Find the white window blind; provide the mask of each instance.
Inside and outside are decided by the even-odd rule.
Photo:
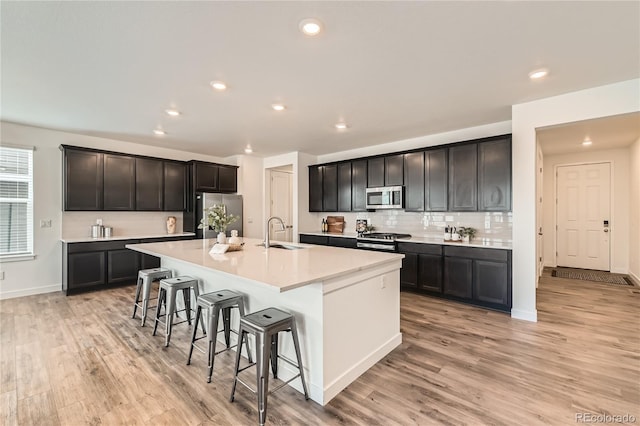
[[[0,146],[0,257],[7,257],[33,254],[33,151],[29,149]]]

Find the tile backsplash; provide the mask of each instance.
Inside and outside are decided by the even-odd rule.
[[[309,232],[318,232],[321,227],[322,218],[330,215],[345,216],[345,232],[355,232],[355,225],[356,219],[368,219],[370,225],[374,226],[376,231],[383,232],[408,233],[417,237],[431,237],[438,238],[443,236],[445,226],[472,227],[477,230],[476,238],[490,238],[497,241],[512,242],[512,212],[406,212],[402,210],[389,210],[385,211],[354,213],[313,213],[318,225],[316,229],[303,230]]]
[[[177,220],[176,227],[176,232],[181,234],[183,227],[183,212],[121,212],[105,211],[99,212],[63,212],[62,223],[62,234],[63,238],[80,238],[90,236],[90,227],[95,224],[97,219],[102,219],[103,225],[113,227],[113,236],[144,235],[162,235],[167,233],[166,226],[166,221],[169,216],[175,216]]]

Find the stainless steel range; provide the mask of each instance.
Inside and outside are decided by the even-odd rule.
[[[398,239],[403,239],[410,238],[411,234],[389,233],[382,233],[377,232],[373,233],[367,233],[357,237],[357,247],[359,248],[372,250],[389,251],[395,252],[397,250],[396,241]]]

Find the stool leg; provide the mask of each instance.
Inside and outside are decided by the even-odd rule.
[[[230,325],[231,307],[227,307],[222,309],[222,314],[224,329],[224,336],[227,349],[228,348],[230,347],[230,333],[231,329]]]
[[[277,378],[278,370],[278,366],[277,362],[278,356],[278,332],[272,335],[270,344],[271,358],[270,356],[271,362],[271,367],[273,374],[274,378]]]
[[[160,288],[158,294],[157,304],[156,309],[156,314],[154,324],[154,329],[152,335],[155,336],[156,334],[160,316],[161,310],[161,308],[164,302],[165,298],[166,290],[162,288]],[[166,318],[166,307],[165,305],[165,320]]]
[[[207,382],[210,383],[213,371],[215,357],[217,338],[217,333],[219,317],[219,308],[214,307],[209,310],[209,319],[208,328],[210,331],[208,335],[208,377]]]
[[[183,289],[183,299],[185,307],[185,313],[187,320],[188,324],[191,325],[192,323],[192,316],[190,299],[190,288],[185,288],[187,289]]]
[[[142,315],[141,326],[145,326],[150,295],[152,283],[153,282],[149,277],[145,277],[142,282]]]
[[[248,361],[250,364],[253,362],[249,346],[249,340],[247,335],[245,335],[246,343],[246,349],[247,353]],[[238,307],[240,316],[241,318],[245,316],[244,303],[242,299],[240,299],[238,303]],[[242,336],[238,333],[238,345],[237,351],[241,352],[241,348],[240,341],[242,340]]]
[[[260,426],[264,426],[266,420],[269,373],[269,361],[270,349],[266,341],[271,341],[271,336],[268,336],[262,333],[256,333],[257,368],[256,372],[257,378],[257,393],[258,401],[259,423]]]
[[[165,347],[169,346],[171,335],[174,318],[174,314],[176,313],[176,300],[177,292],[174,288],[166,292],[166,305],[165,309],[166,327],[165,343]]]
[[[308,391],[306,383],[304,376],[304,372],[299,342],[296,324],[294,319],[291,325],[291,329],[298,365],[300,376],[302,382],[305,398],[307,401],[309,398]]]
[[[195,325],[193,327],[192,337],[187,363],[187,365],[190,365],[190,363],[194,347],[194,343],[196,339],[198,321],[199,321],[201,314],[201,310],[202,310],[200,305],[198,305],[196,309]]]
[[[233,402],[237,383],[237,380],[240,362],[242,346],[242,343],[245,338],[247,338],[247,334],[241,325],[240,326],[238,332],[238,344],[236,356],[234,375],[234,380],[232,385],[232,389],[230,397],[230,402]],[[247,352],[249,352],[249,349],[247,345]]]
[[[137,283],[135,297],[133,312],[132,318],[135,318],[137,307],[139,300],[141,289],[141,282],[142,278],[139,276],[137,280]]]

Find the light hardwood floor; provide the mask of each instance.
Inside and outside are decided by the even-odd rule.
[[[287,387],[269,397],[268,424],[347,425],[446,424],[494,425],[575,424],[576,414],[585,412],[614,415],[632,414],[640,423],[640,289],[555,278],[545,275],[538,290],[538,324],[514,320],[507,315],[436,299],[404,293],[401,299],[402,345],[357,380],[323,408]],[[143,329],[130,316],[134,286],[67,297],[57,293],[0,301],[0,418],[3,425],[215,424],[216,425],[257,424],[255,397],[239,386],[234,404],[228,401],[232,371],[232,351],[217,356],[213,382],[207,385],[205,357],[196,351],[191,367],[185,364],[189,336],[185,326],[178,326],[169,349],[162,347],[163,336],[152,337],[149,324]]]

